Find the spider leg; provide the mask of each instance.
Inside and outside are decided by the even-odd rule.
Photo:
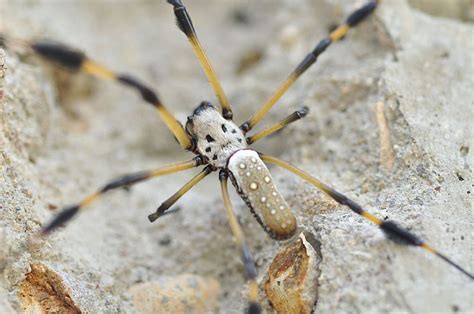
[[[196,157],[191,160],[173,164],[163,167],[148,171],[143,171],[135,173],[124,175],[116,179],[111,181],[94,193],[86,197],[77,204],[62,209],[57,216],[41,230],[42,235],[46,235],[68,221],[73,217],[81,210],[90,205],[106,192],[122,187],[126,187],[151,178],[173,173],[197,167],[203,163],[201,157]]]
[[[248,132],[250,130],[262,120],[273,106],[293,84],[312,64],[316,62],[318,58],[332,43],[337,41],[343,37],[347,33],[350,28],[355,26],[369,15],[376,7],[381,0],[370,0],[368,3],[353,12],[346,20],[346,22],[330,33],[328,37],[320,41],[316,46],[301,62],[290,74],[287,78],[270,97],[253,115],[250,119],[243,123],[240,127],[244,132]]]
[[[167,210],[180,198],[193,187],[196,185],[209,174],[213,171],[213,167],[209,165],[204,168],[199,174],[195,176],[174,194],[170,197],[158,207],[156,211],[148,216],[150,222],[153,222],[164,214],[166,210]]]
[[[284,119],[278,122],[271,126],[266,128],[259,132],[253,135],[246,138],[247,142],[249,145],[276,132],[280,130],[290,124],[301,119],[307,115],[310,109],[306,106],[294,112]]]
[[[225,94],[217,76],[199,41],[190,16],[188,13],[186,8],[180,0],[166,0],[169,4],[173,5],[178,27],[187,37],[198,60],[216,95],[222,108],[222,114],[225,119],[232,119],[233,116],[230,104]]]
[[[439,257],[466,275],[472,280],[474,280],[474,276],[460,266],[444,255],[440,253],[415,235],[392,221],[384,221],[366,211],[358,204],[341,193],[335,190],[323,182],[290,164],[271,156],[261,155],[261,159],[266,162],[279,166],[286,169],[312,184],[339,203],[348,207],[354,212],[375,224],[379,226],[389,239],[404,245],[418,246]]]
[[[84,53],[80,51],[60,43],[45,41],[36,41],[30,42],[11,39],[0,33],[0,44],[13,45],[20,45],[28,48],[43,58],[51,62],[74,72],[83,72],[101,78],[115,81],[132,88],[139,92],[143,100],[156,108],[160,116],[170,130],[183,148],[189,150],[192,148],[192,142],[182,126],[160,100],[154,90],[137,79],[127,74],[119,74],[96,62],[87,57]]]
[[[222,194],[229,221],[229,224],[235,239],[241,251],[241,256],[244,266],[247,279],[249,283],[249,290],[248,294],[249,302],[248,313],[256,314],[261,312],[260,307],[257,302],[258,290],[258,286],[256,281],[257,273],[253,259],[248,246],[245,240],[242,230],[234,212],[232,206],[229,196],[227,185],[228,173],[224,170],[220,170],[219,177]]]

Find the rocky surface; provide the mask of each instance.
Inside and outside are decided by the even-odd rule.
[[[319,272],[319,264],[321,260],[317,253],[315,247],[319,249],[319,244],[316,240],[312,245],[301,232],[299,239],[284,247],[277,253],[268,269],[268,279],[265,283],[264,287],[266,295],[273,308],[279,313],[292,313],[309,314],[313,312],[313,308],[317,300],[318,296],[317,292]]]
[[[19,311],[25,306],[18,294],[36,265],[46,265],[52,281],[64,284],[73,305],[85,312],[138,312],[130,287],[155,282],[164,276],[177,277],[186,273],[217,280],[220,285],[219,308],[222,313],[241,313],[246,304],[241,261],[228,227],[216,177],[208,178],[179,201],[180,211],[151,225],[145,217],[192,175],[192,171],[150,181],[127,190],[111,193],[47,240],[27,241],[61,206],[75,202],[111,177],[188,158],[179,148],[152,109],[144,105],[135,94],[111,83],[56,71],[23,51],[0,54],[1,73],[0,91],[0,313]],[[294,163],[351,196],[379,216],[400,221],[470,271],[474,271],[473,232],[473,93],[474,27],[469,22],[426,15],[402,0],[384,2],[373,17],[353,30],[343,41],[331,47],[275,107],[265,121],[276,121],[304,104],[312,110],[309,116],[256,148]],[[321,258],[316,312],[414,312],[473,312],[473,283],[443,262],[418,249],[401,247],[387,241],[378,229],[338,205],[284,170],[273,168],[272,172],[295,212],[302,228],[321,244],[316,251]],[[0,6],[0,31],[22,38],[53,38],[84,49],[89,55],[115,69],[135,74],[157,87],[165,103],[182,121],[202,99],[216,100],[183,35],[176,29],[171,8],[163,2],[57,2],[39,1],[26,5],[13,1],[1,1]],[[240,122],[247,118],[326,32],[363,1],[279,1],[253,3],[233,1],[188,4],[201,40],[220,77]],[[234,203],[257,262],[262,289],[267,269],[282,244],[270,240],[253,219],[246,207],[235,197]],[[263,308],[272,311],[261,290]],[[387,152],[393,155],[393,165],[386,164]]]
[[[208,313],[217,311],[218,300],[220,289],[219,283],[214,279],[203,278],[199,276],[191,274],[183,274],[173,277],[164,276],[156,281],[136,284],[130,288],[129,292],[132,297],[134,307],[140,313]]]

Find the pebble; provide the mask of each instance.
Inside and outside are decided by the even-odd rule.
[[[265,285],[265,291],[269,301],[277,313],[294,313],[307,314],[311,313],[318,296],[318,284],[319,270],[318,265],[321,260],[313,247],[306,239],[302,232],[298,239],[281,249],[273,260],[268,271],[268,279]]]

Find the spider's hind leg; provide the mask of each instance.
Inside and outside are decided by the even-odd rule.
[[[469,272],[453,261],[430,246],[429,244],[422,240],[416,235],[392,221],[386,220],[382,220],[364,209],[364,208],[348,197],[332,188],[323,182],[290,164],[271,156],[261,155],[261,159],[266,162],[271,163],[286,169],[300,177],[322,191],[334,200],[340,204],[348,207],[354,212],[378,226],[387,236],[387,238],[399,244],[419,247],[439,257],[458,270],[467,276],[472,280],[474,280],[474,275]]]
[[[248,293],[249,305],[246,313],[253,314],[261,313],[260,305],[257,303],[258,289],[258,285],[256,281],[257,273],[254,261],[244,237],[242,230],[235,214],[232,208],[232,205],[230,201],[227,185],[228,174],[225,170],[221,170],[219,177],[225,208],[227,212],[230,227],[241,252],[241,258],[244,265],[245,272],[248,283]]]
[[[203,162],[200,157],[196,157],[191,160],[183,162],[172,164],[171,165],[147,171],[143,171],[125,175],[122,176],[105,184],[102,188],[86,197],[78,203],[64,208],[44,227],[41,232],[43,235],[47,235],[74,217],[77,213],[90,205],[102,195],[112,190],[124,187],[128,187],[132,185],[146,180],[151,178],[173,173],[184,170],[200,166]]]

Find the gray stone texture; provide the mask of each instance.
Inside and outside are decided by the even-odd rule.
[[[189,273],[216,279],[220,284],[220,313],[242,313],[245,303],[243,269],[227,223],[216,176],[210,176],[178,202],[181,211],[150,224],[146,216],[193,175],[193,170],[135,185],[130,191],[116,191],[102,198],[66,227],[45,240],[27,241],[60,207],[76,202],[115,176],[190,158],[179,147],[151,107],[143,104],[136,94],[113,83],[84,76],[72,76],[56,70],[24,51],[0,52],[0,313],[22,311],[18,291],[33,263],[41,263],[60,276],[71,291],[71,298],[82,311],[91,313],[136,312],[130,292],[131,286]],[[350,32],[345,39],[331,47],[270,112],[265,123],[281,119],[304,104],[311,109],[309,116],[274,137],[256,145],[257,149],[291,162],[349,195],[377,216],[398,221],[470,271],[474,271],[473,216],[474,27],[469,21],[471,7],[449,18],[429,15],[400,0],[385,0],[372,17]],[[394,245],[375,227],[284,170],[271,167],[273,175],[302,227],[321,243],[317,250],[321,256],[317,313],[473,313],[474,282],[424,250]],[[4,0],[0,2],[0,31],[19,38],[52,38],[83,49],[90,57],[120,71],[135,74],[156,87],[166,106],[183,122],[200,100],[216,100],[183,34],[176,29],[171,7],[163,1],[110,2],[22,1]],[[244,121],[270,94],[302,58],[337,23],[364,1],[321,0],[239,1],[208,1],[186,1],[199,36],[234,107],[236,122]],[[257,262],[260,283],[266,281],[266,269],[282,244],[269,239],[234,192],[232,199]],[[381,162],[380,134],[375,112],[377,103],[382,101],[394,160],[392,168]],[[248,55],[261,55],[259,61],[238,72],[242,60]],[[262,288],[260,298],[265,309],[271,312]],[[417,8],[431,5],[418,1]]]

